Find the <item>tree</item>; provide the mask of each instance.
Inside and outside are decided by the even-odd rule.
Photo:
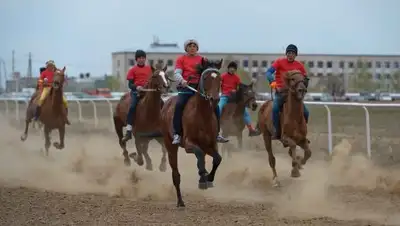
[[[393,73],[390,78],[391,79],[390,83],[391,81],[391,86],[393,90],[393,91],[398,92],[400,92],[400,71],[397,71]]]
[[[378,90],[379,85],[380,84],[378,84],[372,80],[372,75],[368,70],[367,63],[363,61],[359,60],[358,60],[356,64],[357,65],[354,65],[355,68],[353,73],[349,75],[349,91],[357,92],[362,91],[367,92],[371,92],[376,91],[377,88]]]
[[[108,88],[112,91],[116,91],[120,89],[120,83],[117,77],[115,76],[107,76],[106,74],[105,78],[107,86],[107,88]]]

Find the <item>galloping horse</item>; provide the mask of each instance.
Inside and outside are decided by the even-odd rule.
[[[152,65],[152,76],[150,76],[147,84],[144,90],[139,94],[140,98],[136,109],[133,132],[137,154],[133,152],[130,156],[126,146],[126,142],[123,141],[123,128],[126,124],[126,119],[131,101],[131,97],[128,93],[123,96],[117,105],[114,114],[114,125],[119,141],[120,146],[123,150],[124,162],[128,167],[131,163],[129,156],[132,157],[137,164],[141,166],[144,164],[143,158],[143,154],[146,160],[146,169],[152,170],[152,164],[151,159],[148,153],[148,147],[150,140],[155,139],[162,147],[162,152],[163,154],[159,170],[164,172],[166,169],[166,151],[160,131],[160,114],[163,104],[163,100],[161,99],[161,95],[163,88],[169,89],[169,83],[166,71],[168,66],[166,65],[161,69],[161,65],[157,65],[155,69]]]
[[[255,93],[253,90],[253,83],[248,85],[240,84],[237,92],[231,94],[229,98],[228,102],[223,109],[221,115],[221,123],[222,133],[224,137],[232,136],[236,136],[238,143],[238,148],[242,150],[243,144],[243,139],[242,134],[245,127],[245,124],[243,116],[246,107],[251,109],[253,111],[257,110],[257,105],[255,97]],[[228,150],[233,148],[231,143],[226,143],[222,145],[222,152],[227,152],[229,157],[232,153]]]
[[[289,154],[292,159],[292,166],[291,177],[300,177],[300,170],[311,156],[311,151],[309,147],[309,141],[307,138],[307,125],[303,115],[303,100],[307,90],[305,83],[304,77],[300,71],[294,70],[286,73],[283,78],[288,91],[285,103],[284,103],[282,111],[280,114],[280,120],[282,135],[281,141],[285,147],[289,147]],[[273,186],[279,186],[278,176],[275,167],[276,161],[272,149],[272,141],[271,137],[273,129],[272,114],[272,101],[266,101],[261,107],[259,111],[258,118],[259,122],[258,125],[263,135],[264,142],[269,158],[269,163],[273,173]],[[296,145],[300,146],[304,151],[304,158],[296,155]]]
[[[197,89],[191,87],[191,89],[197,93],[189,99],[184,109],[182,118],[183,132],[182,140],[180,145],[172,144],[173,137],[172,132],[172,121],[177,100],[177,96],[172,97],[167,100],[161,112],[162,122],[162,131],[164,138],[165,145],[168,151],[168,157],[170,166],[172,170],[172,175],[173,183],[175,187],[177,195],[177,207],[185,207],[181,194],[180,185],[180,174],[178,168],[178,150],[179,146],[185,149],[187,153],[194,153],[197,159],[197,163],[198,173],[200,177],[198,185],[199,189],[206,189],[212,187],[216,171],[221,162],[222,158],[218,152],[218,148],[216,139],[217,135],[217,119],[214,110],[218,103],[221,78],[219,70],[222,64],[222,59],[219,61],[208,61],[203,58],[201,63],[196,69],[201,76]],[[205,155],[207,154],[213,158],[213,164],[211,172],[208,174],[205,165]]]
[[[51,144],[50,135],[51,131],[58,128],[59,134],[59,142],[54,142],[53,146],[58,149],[63,149],[65,145],[64,144],[66,118],[66,111],[65,107],[63,103],[63,88],[65,72],[65,67],[61,70],[57,69],[54,74],[54,80],[50,89],[49,94],[43,102],[41,109],[41,113],[39,119],[42,123],[44,127],[45,143],[45,154],[48,155],[49,148]],[[36,92],[31,99],[27,111],[27,115],[24,134],[21,137],[21,141],[25,141],[28,136],[28,132],[29,124],[33,117],[36,106],[37,99],[41,96]]]

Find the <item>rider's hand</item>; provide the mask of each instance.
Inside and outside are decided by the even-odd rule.
[[[188,86],[188,82],[187,81],[183,79],[180,84],[181,84],[182,87],[187,87]]]
[[[277,88],[276,87],[276,82],[274,81],[270,83],[270,87],[273,89]]]
[[[138,91],[142,91],[144,88],[141,86],[137,86],[136,89]]]
[[[44,83],[48,83],[48,78],[44,78],[43,82],[44,80]]]

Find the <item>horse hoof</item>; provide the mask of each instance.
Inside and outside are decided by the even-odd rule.
[[[125,158],[124,161],[125,166],[131,166],[131,162],[129,158]]]
[[[291,173],[291,177],[296,178],[300,177],[301,174],[300,173],[298,169],[292,169]]]
[[[136,162],[137,160],[137,153],[133,152],[134,153],[129,154],[129,157],[135,160]]]
[[[146,170],[153,171],[153,169],[152,165],[147,165],[146,168]]]
[[[273,179],[272,187],[276,188],[281,186],[279,181],[277,179]]]
[[[213,182],[209,181],[207,181],[207,188],[213,188],[214,187]]]
[[[208,183],[206,182],[199,182],[198,184],[198,188],[201,190],[205,190],[209,187],[207,187]]]
[[[54,141],[53,145],[55,148],[60,150],[64,148],[64,145],[59,144],[61,143],[55,142]]]
[[[20,137],[21,141],[25,141],[27,139],[27,135],[23,134],[25,135],[23,135]]]
[[[183,207],[185,207],[185,205],[183,201],[178,201],[177,206],[178,208]]]
[[[166,167],[165,164],[161,164],[159,167],[159,169],[161,172],[165,172],[166,171]]]

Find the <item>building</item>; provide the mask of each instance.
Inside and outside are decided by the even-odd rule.
[[[361,70],[372,78],[376,80],[388,79],[394,73],[400,71],[400,55],[341,55],[319,54],[302,54],[297,59],[303,62],[308,69],[311,77],[312,84],[316,84],[321,80],[325,80],[329,77],[334,76],[342,77],[345,84],[348,84],[349,75],[357,73]],[[237,53],[201,52],[201,54],[211,59],[224,59],[228,58],[233,59],[243,68],[247,71],[254,77],[264,77],[265,72],[275,59],[284,55],[281,53]],[[173,70],[174,66],[174,62],[177,56],[184,53],[184,50],[176,44],[164,44],[154,41],[146,51],[149,64],[156,62],[165,63],[168,65],[168,70]],[[112,53],[112,73],[119,78],[123,87],[126,87],[126,75],[128,70],[135,64],[134,51],[121,51]]]

